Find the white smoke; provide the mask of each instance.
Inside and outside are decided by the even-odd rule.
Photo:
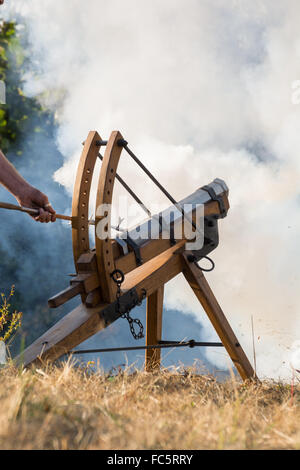
[[[16,12],[22,13],[29,27],[31,44],[32,73],[27,76],[25,93],[35,95],[43,93],[43,99],[56,110],[60,125],[58,145],[67,160],[54,177],[71,191],[82,140],[90,130],[97,129],[103,138],[108,138],[112,130],[119,129],[139,156],[178,200],[216,177],[223,178],[229,186],[231,207],[228,217],[220,222],[220,246],[213,255],[217,268],[207,278],[247,354],[252,358],[251,316],[254,324],[256,361],[258,376],[290,378],[290,347],[299,337],[300,318],[298,308],[300,272],[299,253],[300,216],[299,211],[299,180],[300,166],[298,138],[300,107],[292,97],[294,82],[300,78],[299,2],[295,0],[283,1],[259,0],[250,2],[229,0],[166,0],[162,1],[120,0],[68,0],[61,2],[46,0],[15,0],[5,7],[8,17],[13,18]],[[178,277],[168,285],[165,305],[187,312],[193,312],[207,332],[207,339],[216,337],[210,324],[183,279]],[[119,171],[145,202],[162,199],[149,183],[124,158]],[[218,366],[229,365],[225,354],[208,351],[206,356]]]
[[[291,349],[292,349],[291,358],[290,363],[292,368],[298,373],[300,373],[300,341],[298,340],[299,341],[294,342]]]

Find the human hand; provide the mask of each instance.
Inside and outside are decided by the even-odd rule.
[[[39,215],[32,217],[37,221],[43,223],[55,222],[56,218],[56,214],[49,201],[47,196],[32,186],[29,186],[24,189],[22,193],[16,197],[17,200],[21,206],[28,208],[33,208],[39,210]]]

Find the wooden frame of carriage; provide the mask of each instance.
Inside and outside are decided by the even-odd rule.
[[[54,361],[67,353],[87,339],[123,316],[129,320],[134,335],[136,325],[141,330],[135,337],[142,337],[141,323],[131,318],[129,312],[146,297],[147,304],[145,358],[145,369],[150,371],[160,366],[160,348],[177,343],[163,341],[161,337],[163,308],[164,284],[182,272],[209,318],[221,341],[220,345],[224,346],[243,380],[257,378],[254,371],[213,293],[197,262],[208,255],[218,244],[218,219],[225,217],[229,208],[228,189],[225,183],[218,179],[199,189],[194,193],[178,203],[153,176],[131,150],[119,131],[113,131],[108,141],[104,141],[96,131],[91,131],[86,139],[78,167],[72,203],[72,229],[73,251],[76,272],[76,276],[71,279],[70,286],[49,300],[50,307],[58,307],[78,294],[81,298],[80,305],[64,317],[23,352],[19,358],[26,367],[41,362]],[[119,180],[134,199],[138,202],[148,215],[148,228],[159,220],[158,231],[162,235],[164,228],[159,213],[155,218],[117,173],[118,162],[124,149],[172,202],[172,209],[176,208],[177,216],[169,221],[170,237],[159,236],[154,239],[133,240],[128,232],[126,237],[110,238],[110,223],[103,225],[108,237],[95,236],[95,248],[90,248],[89,235],[89,202],[92,178],[97,159],[101,158],[102,162],[97,191],[96,208],[111,206],[115,179]],[[202,218],[203,246],[199,250],[186,251],[187,240],[183,237],[176,239],[176,228],[187,220],[197,231],[198,225],[195,207],[201,203],[204,213]],[[104,218],[110,218],[109,211],[102,213],[96,210],[95,231]],[[189,214],[184,209],[186,203],[192,204]],[[211,344],[190,342],[189,346]],[[100,154],[101,147],[105,147],[104,157]]]

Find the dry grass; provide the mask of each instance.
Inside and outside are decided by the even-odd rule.
[[[196,375],[190,370],[183,374],[165,371],[155,374],[140,372],[131,374],[121,373],[114,377],[100,373],[91,373],[88,369],[82,370],[67,363],[62,366],[20,372],[10,366],[0,370],[0,449],[9,449],[181,449],[300,449],[300,388],[298,383],[291,400],[291,387],[279,383],[241,384],[233,378],[225,383],[218,383],[213,377]]]

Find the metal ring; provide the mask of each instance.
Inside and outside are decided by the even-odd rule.
[[[125,279],[125,275],[124,274],[121,270],[117,269],[116,268],[110,275],[113,280],[116,284],[120,283],[121,284],[123,283]],[[120,277],[121,279],[118,278]]]
[[[213,260],[207,256],[204,256],[203,259],[207,259],[211,264],[212,265],[210,269],[202,268],[201,265],[200,267],[196,261],[194,262],[197,267],[202,271],[206,272],[210,272],[214,270],[215,266],[215,264]]]

